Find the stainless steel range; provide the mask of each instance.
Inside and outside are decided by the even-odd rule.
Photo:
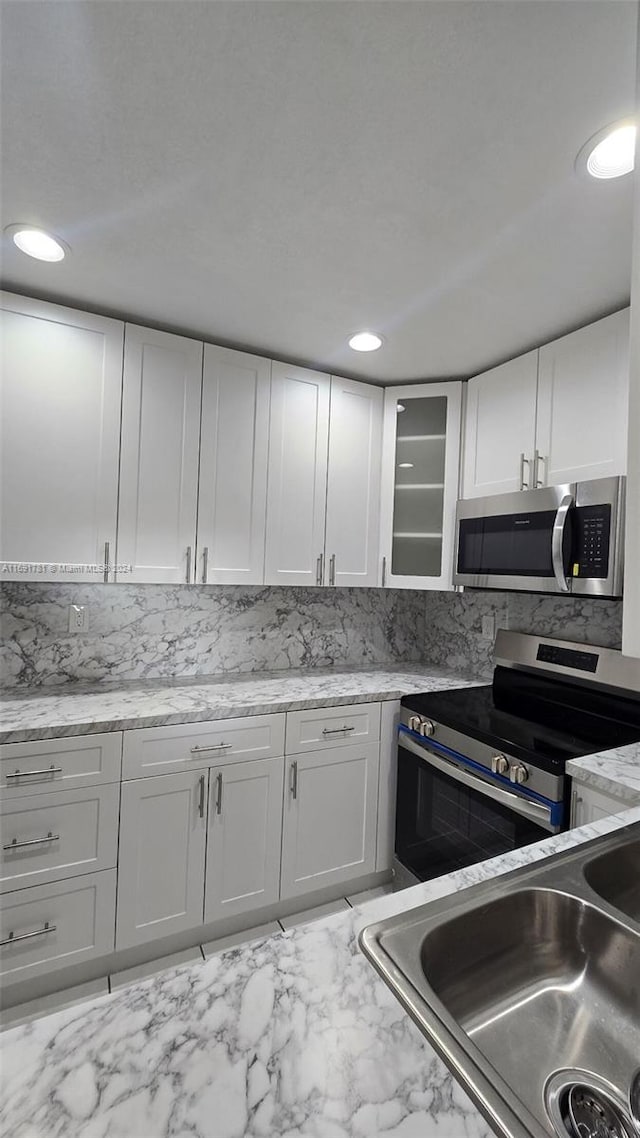
[[[495,645],[495,668],[492,684],[409,696],[403,698],[398,743],[398,784],[396,818],[396,874],[401,882],[427,880],[538,840],[569,827],[569,781],[565,769],[568,759],[640,741],[640,663],[614,650],[500,630]]]

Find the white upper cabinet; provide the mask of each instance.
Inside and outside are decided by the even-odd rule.
[[[539,353],[538,407],[537,422],[538,482],[546,485],[624,474],[626,469],[629,385],[629,309],[625,309],[542,347]]]
[[[535,448],[538,369],[538,349],[473,378],[468,382],[462,488],[462,497],[467,498],[516,491],[532,487],[532,465]]]
[[[123,327],[120,322],[6,293],[2,295],[2,396],[0,553],[2,577],[22,580],[103,581],[105,560],[114,561],[116,531]],[[6,568],[20,562],[23,568]]]
[[[383,390],[363,383],[332,377],[331,384],[325,554],[325,579],[329,585],[346,586],[375,586],[380,583],[379,550],[380,471],[382,439]]]
[[[202,363],[202,344],[186,338],[127,324],[125,338],[122,438],[118,533],[118,563],[132,566],[132,572],[120,575],[123,581],[170,583],[194,581]]]
[[[385,393],[382,492],[382,585],[418,589],[452,589],[455,508],[458,492],[461,402],[461,382],[388,388]]]
[[[264,579],[264,553],[271,363],[266,359],[205,344],[204,361],[198,513],[196,582],[207,583],[261,584]]]
[[[272,372],[267,507],[266,561],[265,578],[267,584],[314,585],[323,583],[325,523],[330,393],[330,378],[325,374],[273,362]]]

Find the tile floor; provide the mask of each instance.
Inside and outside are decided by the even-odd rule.
[[[8,1029],[52,1013],[119,990],[126,985],[157,974],[167,969],[204,960],[226,949],[248,943],[348,909],[392,891],[392,882],[294,914],[281,920],[259,926],[168,956],[59,992],[5,1010],[0,1013],[0,1030]]]

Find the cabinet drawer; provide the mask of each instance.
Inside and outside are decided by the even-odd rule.
[[[188,766],[197,767],[219,766],[227,763],[282,755],[284,750],[284,713],[184,725],[130,730],[124,733],[123,762],[123,780],[168,773],[177,773]]]
[[[63,882],[16,891],[0,899],[0,975],[5,984],[73,965],[112,952],[114,944],[116,870],[109,870]]]
[[[47,793],[60,790],[118,782],[120,778],[122,743],[122,732],[114,732],[22,743],[5,744],[0,747],[0,790],[3,799]]]
[[[290,754],[351,745],[378,741],[380,736],[380,703],[362,704],[314,709],[291,712],[287,714],[286,738],[286,753]]]
[[[103,787],[53,793],[47,795],[31,796],[4,803],[1,808],[0,893],[114,867],[116,863],[119,808],[119,784],[112,784]]]

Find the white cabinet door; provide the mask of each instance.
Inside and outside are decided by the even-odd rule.
[[[462,384],[457,382],[386,389],[385,396],[382,483],[382,585],[418,589],[452,589],[455,524],[455,506],[458,495],[458,480]]]
[[[274,362],[272,366],[270,429],[267,502],[266,564],[265,580],[267,584],[314,585],[324,583],[323,561],[324,553],[330,380],[327,375]]]
[[[629,382],[629,309],[625,309],[542,347],[539,356],[538,422],[537,433],[539,484],[553,485],[626,473]]]
[[[571,804],[571,827],[575,828],[621,812],[633,805],[634,801],[619,799],[574,781],[573,786]]]
[[[379,527],[383,400],[383,389],[363,383],[332,377],[331,384],[326,531],[327,578],[329,585],[348,586],[375,586],[380,584]]]
[[[535,449],[538,354],[537,349],[469,380],[467,391],[462,489],[462,498],[469,498],[533,488],[533,461]]]
[[[202,344],[186,338],[127,324],[125,338],[122,438],[118,531],[118,563],[132,566],[132,573],[122,573],[122,581],[172,583],[192,581],[195,549],[202,363]]]
[[[280,757],[211,769],[211,791],[207,853],[205,897],[205,923],[276,903],[279,897],[284,765],[284,759]]]
[[[105,543],[109,543],[108,561],[115,555],[122,361],[123,326],[120,322],[4,293],[2,297],[2,359],[0,369],[2,387],[0,501],[0,574],[4,579],[74,581],[104,581]]]
[[[198,515],[198,557],[196,580],[203,583],[262,584],[264,579],[264,554],[271,361],[262,358],[205,344],[203,386]]]
[[[117,949],[130,947],[198,926],[203,920],[204,881],[208,772],[185,772],[122,783],[121,804],[116,945]]]
[[[379,748],[379,742],[300,755],[286,760],[287,787],[285,792],[281,882],[281,898],[285,900],[362,876],[375,870]]]

